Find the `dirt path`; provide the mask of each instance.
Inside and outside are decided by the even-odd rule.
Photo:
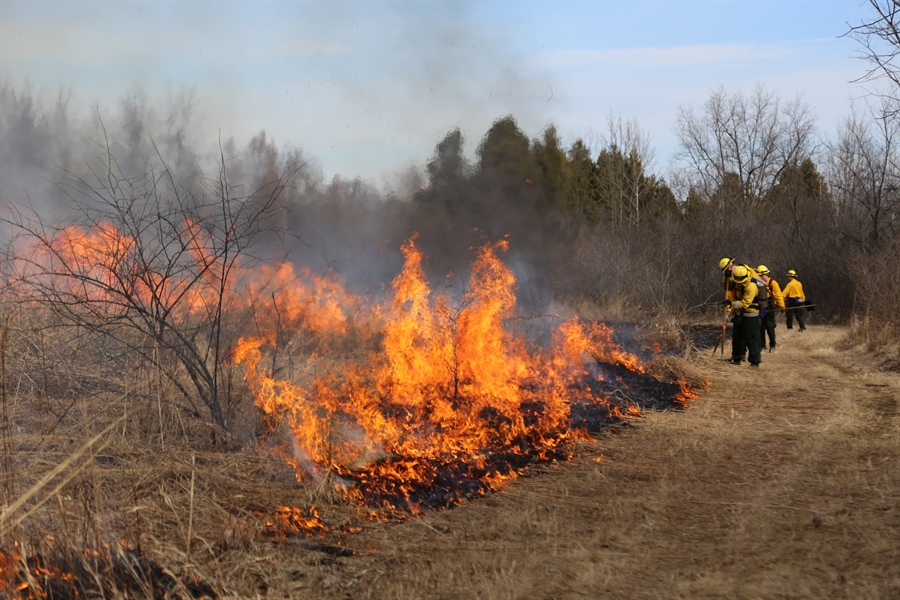
[[[285,575],[281,581],[268,581],[268,589],[295,597],[415,599],[722,598],[900,598],[900,372],[880,371],[869,356],[835,349],[842,333],[837,329],[813,325],[805,333],[780,329],[779,351],[764,355],[762,369],[731,365],[702,354],[695,365],[712,383],[689,412],[648,414],[637,426],[603,438],[570,463],[550,466],[510,485],[503,492],[410,522],[373,527],[348,540],[358,555],[334,560],[313,580]]]

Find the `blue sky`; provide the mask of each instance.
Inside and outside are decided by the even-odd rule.
[[[412,165],[422,166],[445,133],[459,126],[471,155],[492,121],[511,113],[531,138],[553,123],[567,145],[580,136],[598,149],[610,115],[635,120],[654,145],[657,171],[664,169],[678,145],[673,130],[679,105],[699,107],[716,87],[749,94],[758,83],[789,101],[800,93],[817,115],[821,136],[831,135],[865,89],[850,82],[866,71],[857,42],[840,35],[868,16],[868,2],[853,0],[820,1],[440,2],[49,2],[0,0],[0,82],[53,95],[61,86],[72,89],[75,110],[115,110],[122,96],[136,89],[159,101],[180,88],[192,91],[197,106],[192,135],[213,146],[221,134],[242,143],[262,129],[281,147],[296,147],[319,164],[327,179],[336,174],[379,181]]]

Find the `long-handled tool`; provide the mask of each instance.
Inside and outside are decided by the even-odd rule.
[[[724,355],[725,344],[724,341],[727,325],[728,312],[729,312],[727,307],[724,309],[723,322],[719,337],[713,350],[713,356],[721,345],[721,350],[723,357]]]
[[[814,307],[817,305],[813,304],[809,304],[807,305],[800,305],[786,308],[783,310],[793,310],[797,309]]]

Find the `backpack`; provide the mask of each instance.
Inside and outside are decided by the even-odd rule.
[[[753,277],[751,275],[751,279],[757,286],[756,304],[758,305],[760,316],[764,316],[768,312],[769,304],[768,292],[766,284],[761,278]]]

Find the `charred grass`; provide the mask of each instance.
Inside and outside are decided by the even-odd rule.
[[[118,390],[73,401],[63,418],[45,396],[7,389],[8,429],[4,433],[12,467],[5,469],[7,506],[27,496],[0,542],[9,572],[19,573],[6,592],[26,596],[39,588],[43,572],[53,568],[78,573],[85,581],[81,596],[61,591],[53,597],[388,598],[392,599],[467,598],[894,598],[900,596],[900,377],[866,352],[840,347],[844,329],[812,326],[802,334],[780,330],[779,352],[765,355],[760,371],[724,363],[704,348],[662,365],[695,381],[708,378],[711,384],[687,411],[646,410],[643,417],[605,431],[592,443],[578,443],[570,460],[534,466],[498,491],[451,508],[402,518],[355,507],[335,496],[326,484],[296,483],[292,471],[255,442],[213,451],[189,424],[157,413],[154,402],[130,405],[116,401]],[[85,448],[85,441],[112,424],[102,442]]]

